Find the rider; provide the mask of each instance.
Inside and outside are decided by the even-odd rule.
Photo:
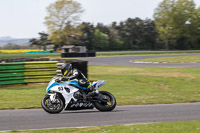
[[[63,76],[64,77],[62,77],[58,80],[63,81],[69,81],[75,79],[77,79],[80,86],[85,87],[86,87],[88,92],[90,92],[94,90],[92,85],[91,84],[88,80],[83,74],[80,70],[73,68],[72,70],[72,64],[66,63],[67,64],[63,64],[61,68],[61,72]]]

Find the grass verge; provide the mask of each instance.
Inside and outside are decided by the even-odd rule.
[[[198,69],[173,68],[155,68],[151,67],[147,68],[143,67],[124,67],[102,66],[89,66],[89,72],[90,78],[95,80],[102,79],[107,80],[108,83],[102,88],[113,93],[117,100],[118,105],[125,105],[146,104],[158,104],[173,103],[196,102],[200,101],[200,70]]]
[[[4,86],[0,87],[0,109],[9,109],[26,108],[40,108],[41,106],[40,104],[41,100],[45,94],[45,89],[47,85],[46,83],[41,83],[43,84],[32,84],[24,85],[26,84],[18,85],[14,85]]]
[[[191,54],[200,53],[200,50],[178,50],[180,51],[176,50],[178,51],[115,51],[111,52],[113,51],[109,52],[98,52],[95,54],[100,55],[151,55],[166,54]]]
[[[150,104],[158,104],[175,103],[196,102],[200,102],[200,69],[173,68],[162,68],[130,67],[125,67],[103,66],[89,66],[89,78],[92,80],[105,80],[108,82],[99,90],[105,90],[113,93],[117,100],[117,105],[127,105]],[[44,84],[37,84],[19,85],[15,85],[5,86],[0,88],[0,109],[26,108],[39,108],[41,107],[40,103],[43,96],[45,95],[46,83]]]
[[[162,62],[177,63],[183,63],[196,62],[200,62],[200,55],[195,55],[197,56],[188,56],[174,57],[163,57],[151,58],[141,59],[135,60],[132,62]]]
[[[76,128],[60,129],[42,130],[36,130],[18,131],[13,131],[9,133],[68,133],[66,132],[75,133],[199,133],[200,131],[200,121],[187,121],[185,122],[168,122],[160,123],[146,124],[128,125],[122,125],[104,126],[93,127],[83,128]]]

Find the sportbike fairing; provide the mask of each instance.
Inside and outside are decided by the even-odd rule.
[[[56,82],[59,77],[54,77],[49,83],[46,89],[47,95],[44,96],[41,102],[42,108],[47,112],[52,114],[56,113],[60,113],[63,109],[68,110],[92,109],[94,108],[94,107],[100,111],[112,111],[116,106],[116,100],[114,96],[110,93],[106,91],[98,91],[99,87],[100,87],[107,82],[103,80],[100,80],[92,83],[91,86],[90,86],[92,90],[87,90],[87,88],[79,85],[79,82],[76,80],[67,81],[62,83],[58,82]]]
[[[83,87],[79,85],[77,80],[73,80],[64,82],[65,83],[61,83],[54,81],[58,78],[54,77],[50,82],[47,87],[46,91],[49,96],[50,94],[50,97],[51,101],[55,101],[55,94],[51,93],[52,92],[57,92],[62,94],[65,100],[65,108],[67,107],[69,103],[72,99],[76,102],[77,100],[78,99],[74,98],[74,93],[78,91],[79,91],[79,89],[87,90],[86,89],[88,88],[84,87]],[[95,86],[96,91],[100,86],[101,86],[107,82],[103,81],[98,81],[96,82],[95,82],[91,85]],[[91,103],[77,103],[74,105],[71,106],[74,107],[83,106],[86,107],[92,107]],[[86,106],[87,105],[89,106]]]

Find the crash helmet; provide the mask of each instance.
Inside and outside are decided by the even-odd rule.
[[[69,76],[72,72],[72,64],[66,63],[67,64],[63,64],[61,68],[61,72],[63,76]]]

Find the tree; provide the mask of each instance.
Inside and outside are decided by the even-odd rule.
[[[200,49],[200,6],[196,11],[196,15],[197,14],[195,19],[194,17],[194,21],[196,21],[197,25],[197,42],[196,49]]]
[[[144,21],[142,19],[138,18],[132,19],[133,18],[129,18],[124,22],[120,22],[119,26],[117,28],[121,37],[124,41],[124,42],[129,45],[125,46],[127,49],[131,49],[131,50],[135,49],[139,49],[141,47],[140,45],[144,39],[144,33],[149,31],[145,31]]]
[[[89,51],[90,51],[94,50],[94,46],[93,43],[95,28],[93,24],[84,22],[80,25],[82,25],[81,28],[82,26],[81,32],[82,30],[82,36],[80,38],[80,45],[85,46],[86,46]]]
[[[154,17],[157,31],[158,31],[160,38],[160,39],[164,41],[165,45],[165,49],[169,50],[169,43],[171,37],[172,39],[173,33],[172,35],[173,22],[173,18],[172,16],[174,11],[175,1],[176,0],[163,0],[155,10]]]
[[[12,43],[7,43],[6,45],[2,46],[2,49],[10,50],[15,49],[23,49],[27,47],[25,46]]]
[[[165,48],[168,49],[174,49],[172,48],[181,49],[192,49],[196,47],[198,30],[199,20],[198,9],[197,11],[196,6],[193,0],[165,0],[156,8],[154,16],[156,25],[156,28],[159,34],[161,40],[165,41]]]
[[[177,1],[174,8],[175,12],[173,13],[174,25],[173,33],[175,36],[176,41],[175,48],[180,49],[189,49],[193,48],[196,42],[196,38],[197,24],[194,19],[195,18],[196,20],[196,6],[193,0],[177,0]]]
[[[48,34],[44,32],[41,32],[39,33],[40,37],[39,39],[34,38],[29,40],[31,46],[32,44],[32,46],[35,45],[41,47],[43,47],[43,50],[46,51],[46,46],[48,45],[52,45],[51,40],[48,39]]]
[[[48,29],[49,35],[50,33],[50,38],[56,45],[61,46],[59,43],[64,42],[69,38],[64,38],[67,37],[68,37],[69,33],[67,30],[69,28],[73,27],[73,29],[77,29],[75,27],[77,26],[80,19],[80,16],[83,11],[82,7],[81,7],[80,3],[77,2],[73,0],[58,0],[58,1],[54,3],[49,5],[47,8],[47,12],[48,14],[46,18],[45,16],[45,23]],[[72,33],[71,35],[73,35]],[[66,44],[68,44],[67,42]],[[65,35],[66,34],[68,35]]]
[[[93,43],[95,49],[98,50],[107,50],[109,43],[109,39],[108,35],[104,33],[99,31],[99,29],[96,29],[94,34],[94,38]]]
[[[82,36],[81,28],[82,30],[82,25],[73,26],[69,23],[67,23],[64,29],[60,31],[59,30],[52,33],[50,38],[52,38],[52,43],[56,44],[55,45],[55,49],[56,48],[60,47],[59,48],[64,45],[76,45],[81,42],[78,41],[80,41],[80,37]]]
[[[97,23],[97,24],[95,28],[99,30],[101,32],[108,35],[110,32],[109,27],[107,26],[102,23]]]
[[[117,23],[115,22],[113,22],[109,28],[109,33],[108,31],[109,35],[108,33],[109,37],[109,49],[114,50],[121,50],[125,49],[124,44],[124,42],[119,34],[119,30],[117,28]]]
[[[146,49],[144,50],[149,49],[154,50],[160,47],[158,46],[156,41],[157,37],[157,32],[155,27],[155,23],[154,21],[150,19],[145,19],[147,20],[143,20],[143,25],[140,27],[144,30],[141,31],[143,31],[140,35],[140,37],[138,45],[139,49]]]

